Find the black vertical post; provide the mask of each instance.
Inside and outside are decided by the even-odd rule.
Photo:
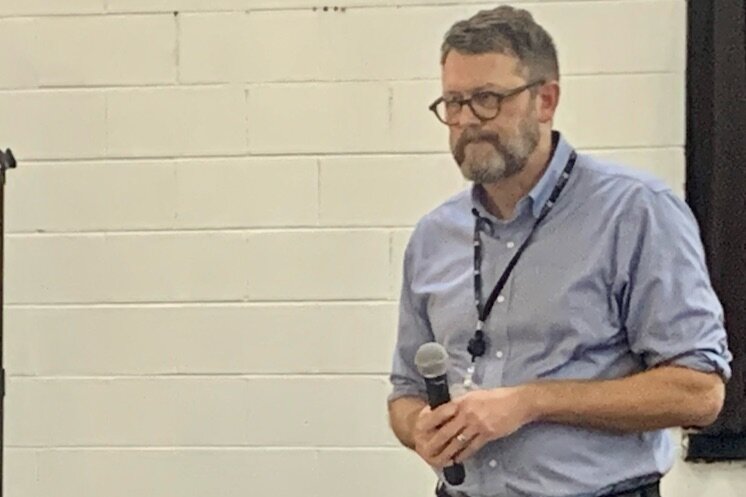
[[[5,200],[4,193],[5,189],[6,171],[16,167],[16,161],[10,149],[5,152],[0,151],[0,497],[3,495],[4,477],[4,418],[5,376],[3,346],[4,283],[4,206]]]
[[[746,0],[688,0],[687,124],[687,200],[699,222],[713,285],[723,304],[730,348],[734,354],[733,377],[727,386],[725,407],[718,421],[712,426],[689,437],[688,459],[725,460],[746,459],[746,217],[746,189],[746,45]]]

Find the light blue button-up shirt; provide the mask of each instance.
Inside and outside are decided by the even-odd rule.
[[[580,154],[570,179],[549,216],[544,220],[512,274],[484,326],[489,350],[476,362],[475,383],[481,388],[512,386],[538,380],[604,380],[624,377],[667,362],[729,378],[731,354],[728,350],[722,308],[710,284],[697,224],[687,205],[662,182],[634,170]],[[482,271],[484,299],[533,227],[573,149],[559,134],[554,135],[557,145],[547,170],[531,192],[518,203],[514,219],[503,221],[486,212],[473,188],[456,195],[419,220],[405,251],[398,335],[391,376],[393,390],[389,400],[412,395],[425,397],[425,386],[412,360],[420,344],[434,340],[444,345],[450,355],[449,384],[462,384],[471,360],[466,348],[477,321],[473,283],[473,207],[490,220],[481,233],[483,252]],[[667,473],[674,461],[673,443],[667,430],[625,435],[544,422],[528,425],[511,436],[491,442],[465,463],[466,482],[453,488],[473,496],[536,497],[592,497],[633,487]]]

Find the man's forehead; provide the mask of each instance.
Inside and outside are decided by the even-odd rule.
[[[491,87],[496,90],[504,90],[522,81],[520,74],[520,63],[516,57],[510,55],[497,53],[490,53],[474,55],[452,51],[448,55],[442,67],[442,80],[444,92],[460,92]]]

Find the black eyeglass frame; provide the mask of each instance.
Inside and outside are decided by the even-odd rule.
[[[468,105],[473,114],[482,122],[486,122],[496,118],[500,113],[504,100],[505,100],[535,86],[543,85],[547,82],[544,79],[531,82],[506,92],[482,91],[477,92],[466,98],[447,100],[442,96],[437,99],[429,106],[429,110],[433,112],[439,121],[446,125],[451,126],[457,123],[450,123],[441,117],[437,110],[438,105],[444,102],[453,103],[458,103],[459,107],[458,116],[463,110],[464,104]],[[493,115],[485,117],[484,112],[478,112],[474,107],[471,100],[480,95],[489,95],[497,98],[497,105]]]

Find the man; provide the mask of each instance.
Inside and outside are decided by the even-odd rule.
[[[575,151],[551,126],[560,95],[557,55],[552,39],[526,11],[503,6],[455,24],[447,34],[441,52],[443,95],[430,108],[449,129],[451,151],[461,171],[475,186],[443,203],[418,223],[405,252],[399,328],[391,378],[394,389],[389,399],[390,424],[398,439],[434,468],[440,478],[439,495],[482,497],[535,497],[658,496],[658,481],[673,465],[673,445],[666,427],[701,427],[714,422],[722,406],[730,359],[720,304],[710,285],[696,223],[687,206],[661,182],[625,167],[616,167]],[[439,341],[448,351],[453,400],[433,411],[427,406],[424,382],[414,364],[415,353],[423,343]],[[467,476],[461,485],[446,484],[442,469],[454,463],[463,463]]]

